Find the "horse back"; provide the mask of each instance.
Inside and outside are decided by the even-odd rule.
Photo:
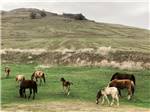
[[[35,77],[39,78],[44,76],[44,72],[40,71],[36,71],[33,73],[34,77]]]
[[[20,85],[20,88],[33,88],[38,85],[35,84],[36,82],[32,80],[23,80]]]
[[[126,88],[132,85],[131,80],[125,79],[123,80],[116,80],[110,81],[112,82],[108,85],[111,87],[124,88]]]
[[[133,74],[121,73],[118,72],[116,73],[112,76],[111,81],[115,79],[123,80],[126,79],[132,80],[134,83],[135,85],[135,78]]]

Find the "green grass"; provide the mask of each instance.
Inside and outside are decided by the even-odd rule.
[[[4,73],[2,70],[2,80],[1,78],[2,88],[2,97],[1,95],[2,106],[4,105],[2,104],[23,103],[35,102],[40,103],[40,102],[59,101],[66,101],[64,100],[71,101],[86,101],[95,103],[95,99],[97,91],[101,88],[107,85],[113,73],[118,72],[116,71],[134,73],[136,78],[136,86],[135,95],[131,101],[127,101],[127,92],[128,91],[124,90],[123,95],[124,97],[120,99],[121,106],[122,105],[132,105],[136,106],[145,107],[147,108],[150,107],[150,80],[149,82],[150,75],[150,71],[147,70],[143,71],[131,71],[121,70],[110,68],[90,67],[66,67],[62,66],[47,68],[48,69],[43,69],[44,71],[47,75],[46,79],[46,84],[43,85],[38,87],[38,94],[36,94],[36,96],[35,100],[30,100],[19,98],[18,87],[16,87],[17,83],[15,82],[15,78],[16,74],[24,74],[26,77],[26,79],[30,79],[30,77],[34,70],[35,65],[25,65],[9,64],[11,65],[7,65],[7,66],[11,67],[12,71],[10,77],[11,78],[4,78]],[[70,96],[66,96],[63,94],[62,87],[60,81],[60,77],[64,77],[64,78],[73,82],[73,84],[71,87],[71,92]],[[6,65],[3,65],[2,64],[2,69],[3,70]]]

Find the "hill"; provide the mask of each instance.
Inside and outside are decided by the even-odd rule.
[[[65,65],[92,66],[90,65],[99,66],[111,66],[119,68],[134,68],[138,69],[145,68],[150,68],[150,40],[149,42],[150,31],[149,30],[132,27],[115,24],[100,23],[93,21],[89,20],[82,14],[69,14],[65,13],[61,15],[54,13],[37,9],[31,8],[22,8],[9,11],[2,11],[2,51],[1,49],[2,57],[2,63],[32,63],[58,65]],[[36,14],[36,19],[31,18],[31,13]],[[40,15],[42,11],[47,15],[43,16]]]
[[[53,50],[63,48],[74,49],[74,50],[78,49],[87,48],[93,48],[95,49],[104,46],[110,46],[115,49],[134,51],[149,52],[150,50],[150,46],[149,37],[150,31],[148,30],[131,27],[121,25],[102,23],[100,23],[88,20],[76,20],[68,17],[64,15],[59,15],[55,13],[47,12],[46,11],[47,16],[42,18],[36,19],[31,19],[30,17],[30,13],[33,12],[37,12],[41,11],[38,9],[28,8],[19,8],[21,9],[16,9],[9,11],[3,11],[2,18],[2,48],[15,48],[25,49],[42,48],[50,50]]]

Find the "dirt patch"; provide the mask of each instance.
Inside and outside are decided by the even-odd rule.
[[[127,106],[122,105],[118,107],[116,106],[112,106],[112,107],[105,105],[97,105],[93,103],[81,102],[48,102],[44,103],[42,103],[38,104],[40,103],[35,104],[37,103],[31,104],[13,104],[3,105],[2,107],[2,111],[0,112],[150,112],[150,109],[140,108],[139,107]]]

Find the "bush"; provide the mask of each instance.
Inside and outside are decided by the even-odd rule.
[[[81,14],[82,13],[78,14],[69,14],[63,13],[63,16],[75,19],[76,20],[88,20],[85,18],[86,17]]]
[[[32,19],[36,19],[36,13],[32,12],[30,14],[30,18]]]
[[[43,17],[47,16],[45,11],[43,10],[44,11],[40,11],[41,18],[42,17]]]

